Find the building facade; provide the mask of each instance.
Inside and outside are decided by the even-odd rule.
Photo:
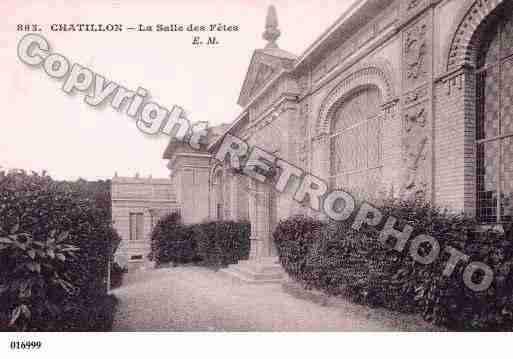
[[[169,179],[161,179],[141,178],[137,176],[132,178],[115,176],[111,182],[112,212],[113,224],[122,239],[115,256],[115,261],[125,267],[132,269],[140,267],[147,263],[150,250],[150,238],[152,229],[161,217],[171,212],[180,211],[180,207],[176,199],[175,187],[173,182]]]
[[[277,43],[280,33],[276,11],[272,6],[267,17],[264,38],[268,44],[253,54],[238,101],[243,110],[234,122],[210,139],[211,150],[229,133],[329,182],[331,188],[341,188],[370,199],[389,194],[400,196],[421,196],[438,205],[467,212],[487,224],[512,222],[513,215],[513,0],[363,0],[357,2],[298,57],[280,48]],[[252,226],[251,256],[255,259],[275,255],[269,235],[278,220],[295,214],[308,213],[307,208],[293,201],[294,186],[284,193],[275,193],[273,189],[230,170],[213,160],[208,152],[189,152],[170,147],[166,152],[186,217],[194,221],[205,218],[250,219]]]

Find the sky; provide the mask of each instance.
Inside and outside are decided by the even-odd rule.
[[[162,155],[169,139],[164,135],[156,137],[142,134],[130,117],[109,107],[94,108],[85,103],[83,93],[67,94],[61,90],[63,81],[50,78],[42,68],[31,68],[17,58],[17,43],[27,33],[16,31],[17,24],[37,24],[44,29],[39,33],[48,40],[52,51],[62,54],[73,63],[78,63],[131,90],[141,87],[147,89],[153,101],[169,109],[176,105],[183,107],[193,122],[208,121],[211,126],[232,122],[242,110],[236,103],[253,51],[266,45],[262,37],[268,4],[275,4],[282,34],[278,42],[281,48],[300,56],[355,0],[321,0],[289,0],[256,1],[242,0],[42,0],[34,1],[2,0],[0,13],[4,15],[0,27],[0,62],[3,82],[0,91],[3,102],[0,137],[0,167],[39,171],[46,170],[56,179],[108,179],[115,175],[166,178],[170,175]],[[63,23],[123,24],[125,28],[129,26],[165,24],[199,25],[219,23],[238,26],[240,31],[216,33],[220,45],[199,47],[192,45],[193,34],[189,32],[52,32],[49,25]]]

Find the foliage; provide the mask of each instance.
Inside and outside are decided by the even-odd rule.
[[[0,302],[4,305],[0,309],[0,328],[10,329],[43,330],[58,330],[63,324],[62,320],[72,308],[87,308],[107,294],[106,284],[107,266],[120,239],[102,209],[97,207],[94,200],[90,198],[75,185],[56,181],[44,173],[40,175],[36,173],[28,174],[22,171],[12,171],[0,177],[0,236],[2,240],[0,248],[0,261],[2,268],[0,275]]]
[[[250,228],[249,223],[242,223],[227,221],[208,222],[191,225],[185,225],[181,223],[181,219],[179,213],[174,213],[162,218],[154,228],[152,235],[150,259],[154,260],[157,265],[169,263],[178,264],[195,263],[202,262],[205,266],[223,267],[249,257],[249,236]]]
[[[123,278],[124,274],[128,272],[128,268],[123,268],[120,264],[116,262],[112,262],[111,264],[110,279],[111,289],[117,288],[121,286],[123,281]]]
[[[192,225],[197,245],[197,254],[204,264],[211,267],[225,267],[231,264],[235,264],[242,259],[246,259],[249,257],[250,243],[250,224],[247,222],[221,221],[215,221]]]
[[[346,295],[358,302],[374,306],[381,306],[397,311],[421,313],[428,321],[454,329],[467,330],[495,330],[512,327],[513,321],[513,278],[511,271],[513,260],[513,245],[510,232],[505,236],[492,231],[477,231],[476,223],[466,216],[449,212],[419,201],[413,202],[386,200],[379,208],[384,215],[382,223],[376,227],[364,226],[358,231],[351,227],[353,221],[339,222],[324,222],[302,217],[296,217],[281,221],[273,235],[279,252],[282,265],[290,276],[307,287],[321,290],[334,295]],[[415,228],[410,239],[424,233],[437,239],[442,249],[439,258],[431,264],[427,265],[414,262],[409,252],[409,245],[401,252],[394,250],[396,242],[392,237],[384,244],[377,239],[389,215],[399,219],[394,228],[401,230],[407,224]],[[466,287],[462,278],[465,267],[470,262],[460,262],[450,277],[442,275],[450,255],[443,250],[449,246],[469,256],[469,261],[481,261],[491,266],[495,274],[495,280],[487,291],[475,292]],[[426,254],[429,249],[420,247],[420,254]]]
[[[172,213],[163,217],[155,226],[152,232],[151,239],[151,244],[150,259],[155,261],[157,265],[168,263],[183,264],[193,262],[196,258],[196,243],[193,238],[193,231],[192,227],[184,225],[181,221],[181,217],[179,213]]]

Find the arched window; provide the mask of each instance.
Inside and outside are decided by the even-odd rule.
[[[513,218],[513,18],[511,11],[498,11],[487,23],[486,30],[481,33],[486,34],[481,42],[481,48],[477,55],[477,120],[476,124],[477,186],[477,214],[480,221],[484,223],[492,223],[511,222]],[[499,16],[507,14],[506,18]]]
[[[370,87],[353,94],[344,100],[335,114],[332,122],[331,133],[331,187],[346,188],[360,191],[367,195],[375,195],[381,180],[382,156],[381,142],[382,122],[380,117],[382,100],[379,90],[375,87]]]

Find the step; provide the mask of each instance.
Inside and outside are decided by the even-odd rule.
[[[280,276],[279,278],[275,277],[260,277],[256,279],[253,277],[249,277],[241,272],[230,268],[225,268],[219,272],[223,274],[232,279],[242,283],[251,284],[279,284],[285,281],[285,276]]]
[[[281,266],[277,262],[276,258],[269,259],[268,257],[263,260],[251,260],[241,261],[237,264],[232,265],[227,268],[221,270],[222,273],[247,283],[282,283],[287,277]]]
[[[272,280],[276,279],[277,280],[282,279],[285,273],[281,268],[273,271],[255,271],[250,268],[245,267],[241,266],[232,266],[228,268],[233,272],[237,272],[237,273],[246,277],[251,280],[258,280],[267,279]]]

